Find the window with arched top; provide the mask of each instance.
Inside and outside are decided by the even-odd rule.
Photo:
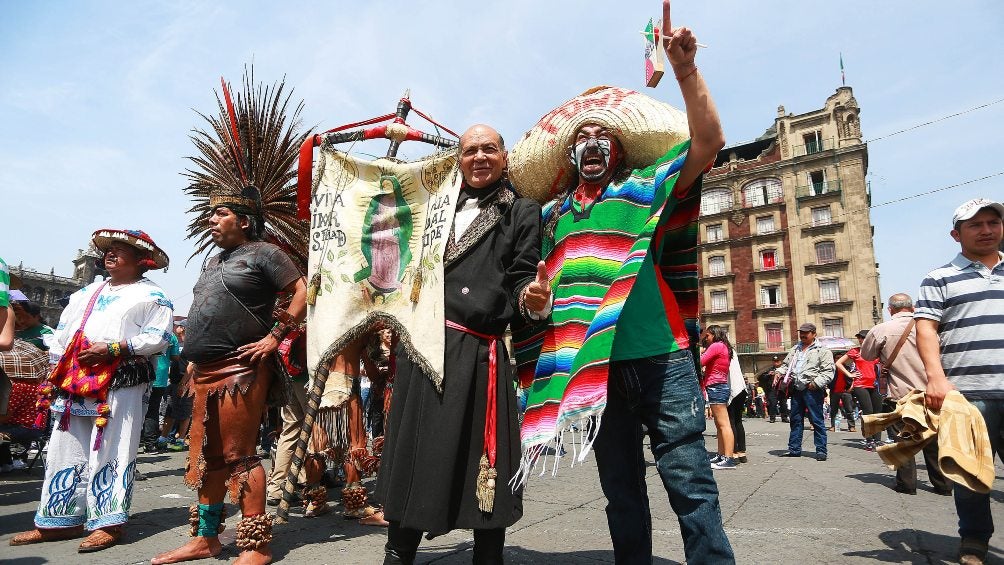
[[[708,215],[730,210],[733,206],[733,198],[731,190],[727,188],[713,188],[703,192],[701,203],[701,211],[702,215]]]
[[[747,183],[742,188],[744,206],[749,207],[759,206],[783,201],[783,195],[781,179],[771,177],[753,180]]]
[[[45,296],[45,290],[40,287],[34,289],[33,293],[30,295],[33,302],[37,304],[43,304]]]
[[[726,270],[725,257],[720,255],[718,256],[711,256],[708,260],[708,276],[721,276],[726,274]]]
[[[763,249],[759,252],[760,258],[760,266],[762,270],[775,270],[778,266],[776,249],[772,248],[768,249]]]

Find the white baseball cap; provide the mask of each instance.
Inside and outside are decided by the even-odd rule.
[[[953,228],[958,222],[966,220],[971,218],[984,208],[991,208],[997,211],[1000,216],[1004,218],[1004,204],[984,198],[978,198],[967,201],[956,209],[953,216],[952,222]]]

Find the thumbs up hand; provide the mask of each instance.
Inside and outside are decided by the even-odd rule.
[[[550,282],[547,276],[546,269],[544,261],[540,261],[537,266],[537,274],[535,280],[525,287],[523,299],[525,307],[532,312],[540,312],[546,309],[551,298]]]

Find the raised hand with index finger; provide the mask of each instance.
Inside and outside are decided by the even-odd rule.
[[[697,40],[689,28],[683,27],[674,29],[672,25],[670,0],[663,0],[662,36],[664,49],[678,79],[687,73],[695,65],[694,61],[697,50]]]

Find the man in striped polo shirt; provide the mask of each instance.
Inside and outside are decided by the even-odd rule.
[[[922,283],[915,311],[918,349],[927,374],[926,404],[930,409],[940,409],[946,394],[953,389],[961,392],[982,414],[988,429],[993,453],[999,453],[1004,437],[1004,306],[1004,255],[999,250],[1004,232],[1002,225],[1004,204],[980,198],[963,203],[954,213],[951,235],[961,246],[961,252],[948,264],[930,272]],[[979,494],[956,484],[954,491],[961,540],[960,563],[983,563],[993,529],[989,494]]]

